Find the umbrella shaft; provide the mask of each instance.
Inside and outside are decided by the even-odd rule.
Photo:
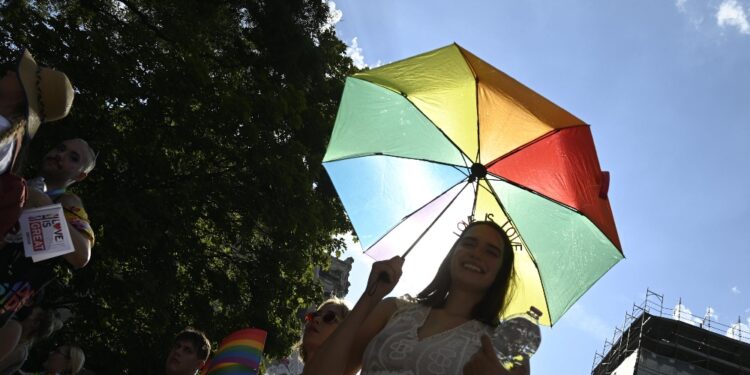
[[[432,227],[437,221],[453,203],[462,193],[469,184],[467,183],[452,199],[441,211],[430,224],[411,245],[404,253],[401,257],[405,259],[405,258],[413,249],[416,245]]]

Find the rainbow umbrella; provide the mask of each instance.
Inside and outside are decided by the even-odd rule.
[[[503,226],[514,244],[516,279],[515,294],[503,316],[527,311],[530,305],[543,311],[542,324],[552,325],[607,271],[623,257],[607,194],[609,175],[600,169],[589,126],[579,119],[459,46],[452,45],[354,75],[347,80],[324,163],[366,254],[378,260],[413,252],[406,264],[413,263],[421,267],[438,264],[453,241],[461,222],[489,218]]]
[[[257,374],[261,359],[267,333],[266,331],[253,328],[247,328],[235,332],[224,338],[221,343],[216,353],[207,366],[204,374],[209,375],[240,375]]]

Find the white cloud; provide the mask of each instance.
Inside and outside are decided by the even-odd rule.
[[[696,30],[699,30],[702,26],[704,22],[705,18],[704,13],[707,11],[705,2],[690,2],[687,0],[675,0],[674,4],[678,12],[683,15]]]
[[[712,307],[708,307],[705,314],[704,313],[703,322],[710,320],[715,322],[719,320],[719,316],[715,312],[715,311]]]
[[[684,322],[696,326],[702,324],[704,319],[708,317],[715,316],[712,308],[708,308],[705,317],[703,318],[698,317],[692,314],[692,311],[684,305],[680,304],[675,306],[673,311],[672,318],[676,320]]]
[[[732,293],[735,294],[739,294],[741,293],[740,289],[736,286],[733,286],[731,289]]]
[[[724,0],[720,5],[716,14],[717,24],[721,27],[735,27],[741,33],[750,35],[750,24],[748,21],[747,15],[741,5],[735,0]]]
[[[685,5],[687,2],[687,0],[676,0],[675,3],[675,5],[677,8],[681,13],[685,13],[686,12],[686,8]]]
[[[733,324],[726,332],[726,336],[741,341],[750,343],[750,326],[747,324],[737,322]]]
[[[675,306],[672,314],[672,318],[676,320],[690,324],[690,325],[703,327],[705,324],[710,326],[711,322],[719,322],[719,316],[712,307],[707,307],[705,314],[701,317],[693,314],[689,308],[681,304]]]
[[[566,319],[577,328],[589,334],[599,340],[603,340],[611,336],[614,331],[614,325],[608,324],[601,318],[588,310],[580,303],[578,303],[571,307],[566,315]]]
[[[362,69],[368,66],[364,60],[364,56],[362,53],[362,49],[358,45],[358,38],[354,37],[352,40],[350,45],[346,48],[345,54],[351,58],[354,64],[357,68]]]
[[[326,1],[329,9],[327,22],[322,26],[322,30],[328,30],[332,28],[339,22],[340,22],[343,17],[343,12],[339,9],[336,8],[335,2],[331,1]]]

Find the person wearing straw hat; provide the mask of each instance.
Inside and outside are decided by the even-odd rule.
[[[24,144],[33,138],[42,123],[59,120],[67,116],[72,106],[74,93],[71,83],[65,73],[49,68],[38,65],[29,51],[25,49],[19,59],[16,71],[7,71],[0,81],[0,115],[5,118],[4,125],[0,132],[3,141],[14,140],[12,136],[21,133]],[[14,119],[24,120],[23,126],[6,126]],[[3,154],[14,151],[9,149],[0,155],[3,159],[7,156]],[[21,147],[10,147],[14,150]],[[0,168],[0,173],[6,172]]]
[[[29,193],[24,180],[15,174],[20,168],[18,162],[21,149],[28,149],[28,145],[42,123],[58,120],[67,116],[72,105],[74,94],[71,83],[65,74],[56,70],[38,65],[29,51],[25,49],[19,59],[16,69],[7,71],[0,81],[0,239],[4,239],[6,234],[15,224],[24,206],[39,206],[51,201],[44,193],[32,192],[28,201]],[[48,266],[24,269],[18,269],[15,256],[20,252],[3,248],[0,268],[0,328],[38,292],[52,267]],[[33,286],[32,280],[39,280],[41,285]]]
[[[68,77],[62,72],[38,65],[29,51],[25,49],[20,57],[15,71],[7,71],[0,81],[0,235],[4,235],[14,224],[27,198],[24,180],[12,173],[20,170],[19,155],[21,150],[26,149],[42,123],[59,120],[68,115],[73,102],[74,92]]]

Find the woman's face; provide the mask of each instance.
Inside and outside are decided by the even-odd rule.
[[[458,240],[451,261],[451,274],[453,286],[468,289],[474,291],[485,291],[492,285],[502,264],[502,255],[505,250],[501,235],[492,227],[488,225],[478,224],[467,229]]]
[[[69,347],[65,346],[60,346],[49,353],[47,360],[44,362],[43,367],[50,372],[57,373],[61,373],[67,370],[69,364],[70,358],[70,351]]]
[[[342,319],[339,315],[339,309],[336,308],[336,305],[330,304],[323,306],[317,311],[306,316],[306,322],[302,340],[302,344],[308,352],[319,347],[336,328]]]

